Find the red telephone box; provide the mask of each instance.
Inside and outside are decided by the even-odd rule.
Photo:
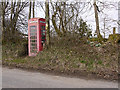
[[[45,28],[46,22],[45,24],[45,19],[41,18],[33,18],[29,20],[28,23],[28,44],[29,52],[29,56],[36,56],[38,52],[43,50],[43,43],[45,43],[46,39],[46,32]]]

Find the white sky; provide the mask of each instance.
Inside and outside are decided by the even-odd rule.
[[[105,28],[107,28],[109,26],[111,26],[111,28],[109,28],[111,30],[106,29],[105,31],[107,35],[106,37],[110,36],[108,35],[112,33],[112,28],[115,27],[116,27],[116,33],[118,33],[118,25],[116,21],[118,21],[118,13],[117,6],[118,8],[118,3],[117,2],[113,4],[117,5],[116,6],[116,8],[106,9],[103,11],[104,13],[104,15],[101,11],[99,14],[98,12],[100,26],[100,30],[103,35],[102,31],[104,31],[104,18],[106,17],[112,21],[107,22],[106,20],[105,24]],[[88,12],[86,13],[87,15],[86,14],[87,18],[84,17],[84,15],[83,15],[83,19],[87,21],[87,23],[91,25],[94,32],[96,28],[95,18],[94,13],[94,8],[92,8],[90,12],[89,10],[89,14]]]
[[[118,25],[116,21],[118,21],[118,0],[98,0],[102,2],[108,1],[113,3],[114,2],[115,7],[114,8],[112,7],[109,9],[105,9],[104,11],[104,15],[102,12],[98,13],[99,17],[100,26],[101,34],[103,35],[102,31],[104,31],[103,28],[104,30],[104,19],[106,16],[109,20],[110,19],[112,20],[108,22],[105,22],[106,28],[109,26],[111,26],[111,28],[108,28],[111,30],[106,29],[105,32],[106,32],[106,37],[110,36],[108,35],[112,33],[112,28],[115,27],[116,27],[116,33],[118,33]],[[80,17],[84,18],[82,19],[88,22],[86,23],[89,24],[93,30],[93,34],[96,28],[95,18],[94,14],[94,10],[93,6],[91,10],[86,12],[85,14]],[[41,8],[39,7],[38,9],[37,7],[35,11],[36,17],[45,18],[45,14]],[[76,1],[82,1],[86,2],[91,1],[92,4],[94,2],[91,0],[70,0],[71,2]],[[45,1],[43,0],[38,0],[43,2]],[[97,4],[98,6],[100,5],[98,4]],[[56,0],[52,0],[54,1]]]

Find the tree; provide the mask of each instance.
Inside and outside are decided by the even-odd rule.
[[[31,1],[32,0],[30,0],[29,7],[29,20],[31,17],[31,3],[32,5]]]
[[[66,4],[66,2],[54,2],[52,3],[51,1],[52,10],[53,8],[52,18],[52,22],[55,30],[58,36],[65,36],[68,30],[67,28],[67,24],[70,23],[70,22],[74,16],[74,8],[72,4]]]
[[[57,25],[58,25],[56,22],[56,17],[58,10],[58,2],[55,2],[53,6],[53,3],[51,1],[51,5],[53,10],[52,19],[52,23],[55,30],[58,36],[62,36],[62,31],[61,33],[60,28],[59,29]]]
[[[33,0],[33,19],[35,16],[35,0]]]
[[[20,36],[15,34],[19,32],[20,32],[21,28],[24,24],[25,27],[27,25],[24,23],[25,21],[25,18],[23,22],[23,19],[26,15],[26,13],[23,13],[23,12],[25,8],[26,7],[28,6],[28,2],[21,2],[21,0],[14,2],[13,1],[14,0],[10,0],[12,1],[10,3],[8,0],[3,1],[5,2],[1,2],[2,8],[1,6],[2,12],[1,19],[2,25],[1,23],[3,34],[2,33],[3,37],[3,41],[13,41],[17,38],[14,37]]]
[[[99,22],[98,13],[99,9],[98,11],[98,6],[96,4],[96,0],[94,0],[94,5],[93,3],[94,7],[95,14],[96,26],[96,31],[99,42],[103,41],[102,40],[102,37],[100,33],[99,26]]]
[[[82,39],[85,35],[88,39],[91,35],[92,36],[91,32],[92,34],[91,30],[83,19],[82,18],[78,21],[81,23],[77,25],[79,25],[78,28],[79,35]]]
[[[87,3],[79,2],[80,3],[76,2],[74,3],[66,1],[62,2],[56,1],[58,2],[51,2],[52,12],[51,10],[52,17],[52,21],[53,27],[59,37],[64,36],[65,36],[69,33],[73,34],[75,33],[79,33],[78,30],[80,28],[81,22],[80,24],[81,16],[86,10],[86,9],[84,11],[84,8],[87,8],[86,6],[90,4]]]
[[[49,22],[51,19],[52,24],[49,26],[48,24],[48,28],[51,27],[51,30],[49,31],[47,28],[47,32],[51,34],[52,34],[51,32],[53,32],[55,36],[56,34],[58,37],[65,36],[70,33],[71,34],[78,33],[82,32],[82,29],[79,28],[83,25],[85,25],[80,23],[81,17],[82,16],[84,15],[82,14],[86,12],[86,9],[89,9],[88,4],[89,6],[89,3],[79,2],[80,3],[76,2],[75,3],[67,1],[62,2],[56,1],[58,2],[52,2],[48,3],[47,4],[48,0],[45,1],[47,2],[43,3],[44,2],[37,2],[37,5],[43,9],[44,12],[45,10],[46,18],[45,16],[46,20],[46,25],[49,18]],[[48,8],[47,6],[50,6],[49,9]],[[44,3],[45,5],[45,9],[44,7]],[[46,36],[46,38],[48,37],[50,36]],[[50,11],[48,13],[48,10]],[[49,40],[48,38],[47,42]],[[50,13],[51,14],[47,14],[49,13]],[[49,35],[48,33],[47,35]]]
[[[1,26],[3,34],[2,35],[2,40],[4,40],[5,35],[4,34],[5,30],[4,26],[5,28],[5,12],[8,6],[9,2],[7,0],[3,2],[3,0],[2,0],[1,5]]]
[[[47,33],[46,31],[46,40],[47,42],[46,43],[48,47],[50,43],[50,24],[49,17],[50,19],[49,12],[49,0],[46,0],[45,5],[45,10],[46,8],[45,13],[46,25],[47,28],[46,29]]]

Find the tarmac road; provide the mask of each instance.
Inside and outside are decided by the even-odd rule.
[[[61,76],[49,75],[37,72],[30,72],[17,69],[14,69],[2,68],[2,88],[118,88],[118,83],[116,82],[111,82],[103,80],[88,80],[77,78],[63,77]]]

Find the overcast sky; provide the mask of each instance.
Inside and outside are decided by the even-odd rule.
[[[117,25],[118,17],[118,0],[100,0],[98,1],[104,2],[108,1],[107,2],[112,4],[113,5],[109,5],[107,9],[105,6],[105,10],[104,8],[103,12],[100,12],[98,13],[99,17],[100,25],[100,29],[103,36],[103,33],[102,33],[104,30],[104,18],[108,18],[106,19],[110,21],[105,21],[105,28],[109,27],[109,29],[105,29],[106,35],[106,37],[110,36],[108,35],[112,33],[112,28],[115,27],[116,27],[116,33],[118,33],[118,23]],[[85,11],[87,12],[80,16],[86,21],[87,21],[87,25],[88,23],[91,27],[93,31],[94,34],[96,28],[95,25],[96,25],[95,23],[94,8],[92,7],[93,8],[89,11]],[[38,9],[37,7],[35,11],[36,17],[45,18],[45,14],[43,10],[41,9],[43,8],[38,7]],[[93,5],[93,1],[91,0],[82,0],[80,1],[84,1],[85,2],[90,1]],[[97,3],[98,6],[100,10],[104,7],[99,7],[100,5],[100,3]],[[38,0],[43,2],[45,1],[43,0]],[[75,0],[70,0],[71,2],[75,1]],[[79,2],[80,0],[77,0],[76,1]],[[52,0],[54,1],[56,0]]]

